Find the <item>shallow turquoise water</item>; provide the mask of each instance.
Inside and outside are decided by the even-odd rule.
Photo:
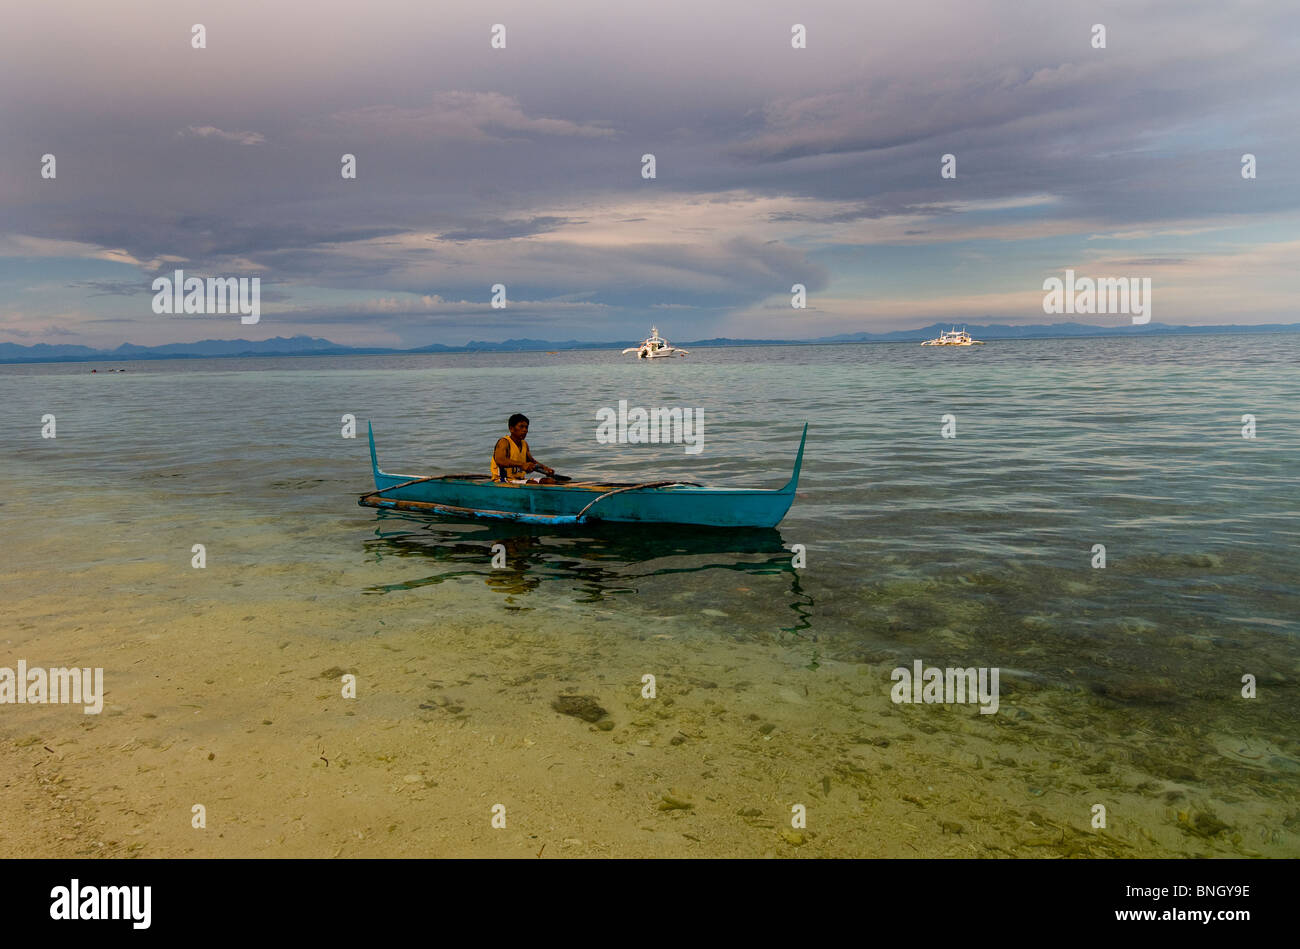
[[[648,365],[607,352],[126,362],[127,374],[91,374],[92,363],[0,367],[6,557],[23,557],[23,537],[58,535],[85,548],[77,560],[47,564],[51,590],[89,568],[188,556],[188,540],[201,538],[218,561],[245,569],[255,587],[259,564],[297,563],[308,580],[278,596],[355,598],[423,597],[440,611],[490,603],[515,612],[591,603],[633,635],[650,621],[692,628],[701,636],[785,639],[814,665],[821,658],[1004,667],[1021,678],[1182,719],[1225,717],[1284,751],[1272,764],[1291,781],[1300,764],[1295,738],[1300,528],[1300,334],[1264,336],[1010,341],[964,350],[937,350],[909,344],[710,349]],[[355,494],[370,489],[364,422],[374,420],[381,464],[392,472],[485,471],[490,448],[515,410],[531,416],[530,446],[539,458],[569,475],[777,486],[787,479],[803,421],[811,423],[807,458],[796,504],[778,531],[734,533],[596,528],[549,534],[530,528],[402,518],[356,507]],[[600,445],[595,412],[622,399],[633,406],[698,407],[705,419],[703,452],[687,454],[681,445]],[[1251,720],[1236,697],[1247,672],[1280,699]],[[506,544],[508,569],[491,570],[490,548]],[[58,438],[40,438],[42,414],[56,414]],[[344,413],[358,418],[358,438],[339,437]],[[793,544],[807,546],[807,568],[791,567]],[[1244,414],[1256,417],[1256,438],[1241,437]],[[944,415],[955,416],[956,438],[941,438]],[[1106,546],[1106,568],[1092,567],[1096,544]]]

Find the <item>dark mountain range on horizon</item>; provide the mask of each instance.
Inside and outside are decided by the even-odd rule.
[[[360,355],[623,349],[636,341],[601,341],[510,339],[498,342],[470,341],[461,347],[435,343],[413,348],[369,347],[344,346],[319,337],[297,336],[260,340],[202,340],[191,343],[173,343],[150,347],[126,343],[112,350],[77,345],[0,343],[0,363],[86,361],[125,361],[153,359],[304,355]],[[1300,332],[1300,324],[1210,325],[1192,326],[1157,323],[1108,327],[1076,323],[1017,325],[999,324],[962,324],[973,335],[987,340],[1155,335],[1189,335]],[[757,339],[720,337],[679,343],[683,348],[698,347],[913,342],[929,339],[950,328],[952,323],[934,323],[924,327],[879,333],[860,332],[808,339]]]

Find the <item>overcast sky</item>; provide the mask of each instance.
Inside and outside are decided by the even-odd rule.
[[[518,337],[639,341],[654,323],[672,339],[730,336],[801,338],[947,322],[1053,323],[1043,311],[1043,280],[1071,268],[1081,275],[1151,277],[1154,321],[1187,324],[1297,322],[1300,249],[1300,5],[1290,0],[1123,0],[1079,3],[976,0],[628,2],[581,0],[476,3],[393,0],[91,2],[10,5],[0,35],[0,341],[115,345],[310,334],[349,344],[413,346]],[[152,313],[150,281],[179,267],[194,276],[260,276],[262,322],[243,326],[237,316],[176,317]],[[791,309],[793,283],[808,287],[808,309]],[[357,156],[357,180],[340,177],[342,154]],[[1242,154],[1256,155],[1258,178],[1242,179]],[[508,308],[489,305],[495,283],[507,285]],[[791,48],[794,23],[807,27],[807,49]],[[956,155],[956,179],[940,177],[943,154]],[[656,179],[641,177],[644,153],[656,155]],[[206,50],[191,47],[191,27],[205,25]],[[45,153],[55,154],[57,178],[40,177]],[[495,23],[505,25],[506,49],[490,48]],[[1092,47],[1093,23],[1106,26],[1106,49]]]

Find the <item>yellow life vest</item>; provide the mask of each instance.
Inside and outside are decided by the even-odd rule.
[[[516,480],[525,480],[527,475],[523,468],[527,461],[529,452],[527,441],[523,442],[522,446],[517,445],[512,438],[507,437],[509,459],[521,466],[517,469],[507,469],[504,474],[505,479]],[[503,473],[497,464],[494,450],[490,468],[492,480],[497,481],[503,480]]]

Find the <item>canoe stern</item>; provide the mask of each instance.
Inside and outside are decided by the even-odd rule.
[[[372,423],[368,420],[368,436],[370,457],[372,465],[372,476],[377,490],[381,488],[380,481],[380,470],[377,461],[377,456]]]
[[[793,495],[796,491],[801,470],[808,428],[808,423],[805,422],[791,477],[785,486],[780,489],[780,493],[785,494]]]

